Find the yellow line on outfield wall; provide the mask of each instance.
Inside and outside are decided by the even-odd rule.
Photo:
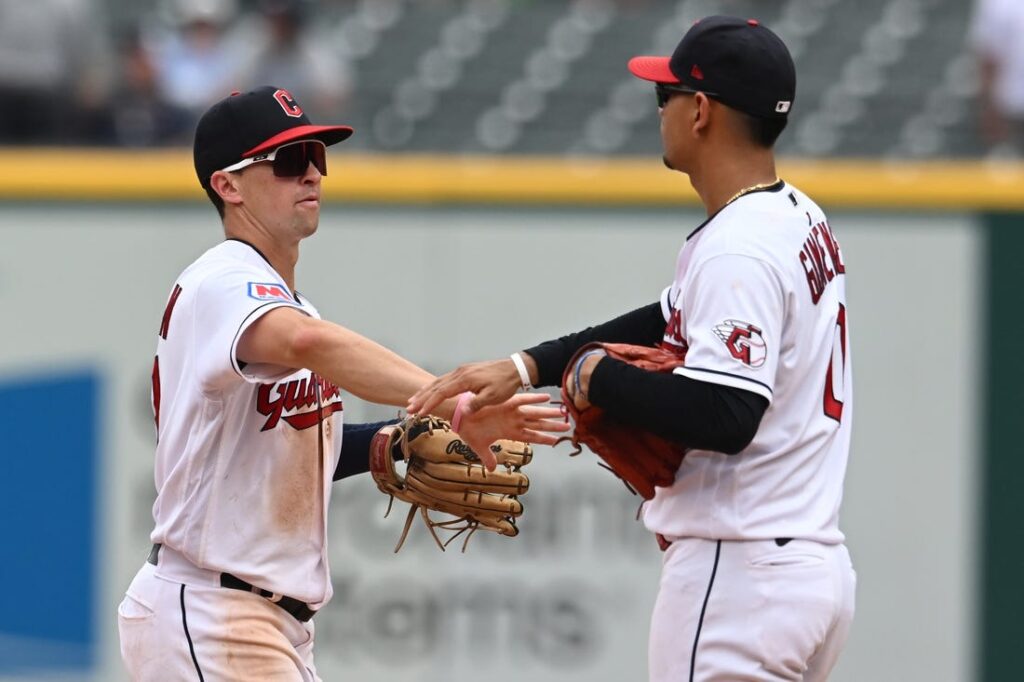
[[[696,198],[685,176],[665,170],[658,158],[636,158],[419,155],[386,155],[346,153],[341,148],[331,156],[330,176],[323,182],[326,202],[477,204],[481,203],[618,205],[695,204]],[[819,161],[784,159],[779,162],[780,175],[827,207],[1024,210],[1024,164],[971,161],[910,162],[854,161]],[[114,201],[157,200],[205,200],[193,173],[189,150],[148,151],[48,149],[0,149],[0,199]]]

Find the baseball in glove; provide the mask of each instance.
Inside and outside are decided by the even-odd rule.
[[[415,514],[419,511],[436,543],[443,551],[450,542],[467,531],[462,552],[475,530],[482,528],[508,536],[518,535],[516,520],[524,511],[518,496],[528,491],[529,479],[520,469],[532,459],[532,450],[528,443],[501,439],[490,445],[499,465],[494,471],[487,471],[476,455],[444,419],[429,416],[407,418],[401,423],[383,428],[374,435],[370,450],[370,470],[379,490],[391,496],[386,517],[396,498],[411,504],[403,531],[394,551],[398,552],[407,537]],[[429,511],[443,512],[456,518],[440,521],[431,518]],[[443,543],[437,534],[436,528],[457,531]],[[395,461],[400,458],[406,462],[404,478],[396,469]]]
[[[667,487],[672,483],[687,448],[647,431],[623,423],[593,404],[581,410],[576,407],[568,392],[568,382],[574,381],[574,368],[583,355],[591,351],[602,350],[609,357],[628,363],[647,371],[668,372],[684,364],[684,354],[662,348],[612,343],[590,343],[579,349],[565,369],[561,391],[562,399],[575,424],[574,434],[568,438],[576,449],[571,455],[578,455],[582,450],[581,444],[586,445],[603,460],[605,466],[624,481],[629,489],[646,500],[654,497],[656,486]]]

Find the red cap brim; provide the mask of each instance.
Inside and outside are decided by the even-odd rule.
[[[679,83],[680,81],[672,72],[669,67],[670,58],[663,56],[640,56],[629,59],[628,68],[633,75],[645,80],[663,83]]]
[[[319,139],[329,146],[347,139],[353,132],[353,128],[349,126],[328,126],[305,125],[287,129],[242,154],[244,159],[273,149],[289,142],[304,139]]]

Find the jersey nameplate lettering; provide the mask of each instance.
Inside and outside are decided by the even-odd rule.
[[[800,262],[805,272],[812,300],[815,305],[819,302],[826,287],[837,275],[845,274],[845,267],[838,244],[827,222],[822,221],[814,225],[804,243],[799,255]],[[811,222],[810,213],[807,220]]]

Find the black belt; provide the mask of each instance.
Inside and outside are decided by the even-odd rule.
[[[291,597],[283,596],[277,601],[272,602],[283,609],[300,622],[308,622],[316,612],[305,603]],[[220,580],[221,587],[254,593],[269,600],[274,596],[273,592],[259,588],[229,573],[220,573]],[[154,544],[148,558],[148,562],[154,565],[158,565],[158,558],[161,544]]]

